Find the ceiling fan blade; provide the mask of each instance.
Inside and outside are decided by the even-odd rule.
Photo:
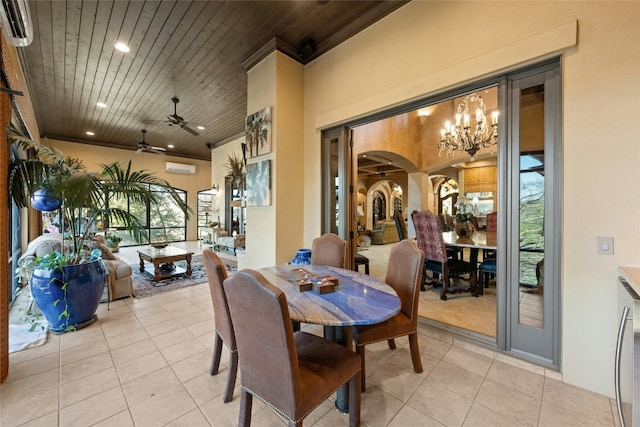
[[[183,124],[180,125],[182,128],[190,133],[195,136],[199,136],[199,133],[196,131],[190,128],[190,127],[183,123]]]
[[[150,148],[149,146],[149,151],[152,152],[159,154],[165,154],[166,151],[168,151],[164,148],[163,147],[151,146]]]

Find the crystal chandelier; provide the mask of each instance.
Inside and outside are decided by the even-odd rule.
[[[486,107],[482,98],[476,91],[464,97],[462,101],[456,107],[455,125],[452,125],[449,121],[445,122],[445,127],[441,131],[441,139],[439,143],[439,157],[445,150],[447,155],[453,155],[457,152],[467,152],[471,157],[471,161],[475,160],[475,155],[480,149],[492,147],[497,144],[498,120],[498,112],[494,111],[491,116],[491,122],[490,127],[487,121],[486,114]],[[475,105],[476,107],[475,124],[471,127],[469,109]]]

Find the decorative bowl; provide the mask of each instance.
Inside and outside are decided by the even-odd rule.
[[[156,243],[151,243],[150,245],[156,249],[163,249],[168,246],[168,243],[166,242],[160,242]]]

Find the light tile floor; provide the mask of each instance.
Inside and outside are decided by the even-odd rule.
[[[143,298],[120,300],[112,303],[109,311],[104,303],[98,308],[99,321],[84,329],[63,335],[50,335],[46,345],[11,354],[9,376],[0,389],[0,425],[5,426],[170,426],[237,426],[240,395],[237,388],[232,402],[224,404],[221,397],[226,379],[228,352],[223,352],[223,367],[217,377],[208,374],[213,342],[213,311],[207,284],[202,284]],[[424,372],[419,375],[413,372],[406,338],[397,340],[398,348],[390,351],[384,343],[367,346],[367,389],[362,398],[362,426],[557,426],[614,425],[615,406],[610,399],[560,382],[556,374],[474,345],[421,324],[419,339]],[[348,425],[348,417],[337,412],[328,400],[305,419],[305,425],[326,426]],[[283,426],[285,422],[266,406],[254,400],[253,426]],[[305,324],[305,330],[320,333],[320,328]]]

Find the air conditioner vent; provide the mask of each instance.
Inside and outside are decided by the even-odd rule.
[[[1,0],[0,17],[0,25],[4,33],[8,43],[15,46],[27,46],[33,41],[33,29],[28,5],[25,0]]]
[[[169,173],[182,174],[195,174],[196,170],[196,165],[178,163],[170,162],[165,162],[165,172]]]

